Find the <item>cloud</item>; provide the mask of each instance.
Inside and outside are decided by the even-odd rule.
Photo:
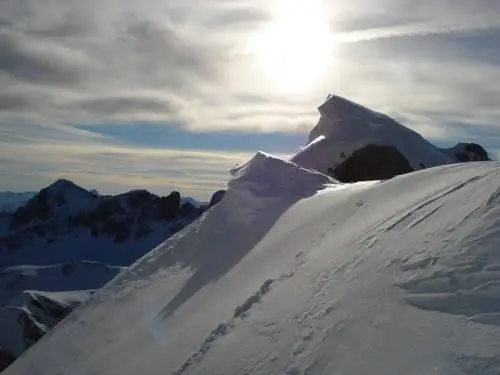
[[[137,112],[141,114],[156,113],[164,113],[172,110],[172,106],[165,100],[158,96],[153,95],[141,97],[137,95],[124,96],[110,97],[104,97],[102,98],[96,97],[78,101],[74,103],[76,107],[78,107],[85,111],[97,114],[101,113],[105,114],[112,113],[117,113],[124,114]]]
[[[313,92],[300,96],[277,94],[252,64],[252,56],[241,52],[252,36],[272,20],[271,6],[265,1],[242,1],[215,0],[209,4],[199,0],[153,0],[145,7],[131,1],[26,0],[22,1],[3,0],[0,4],[0,81],[3,89],[0,98],[0,121],[7,116],[11,120],[66,124],[145,121],[158,122],[175,122],[192,129],[303,132],[315,123],[316,107],[329,91],[342,91],[342,87],[353,86],[346,90],[362,97],[365,81],[347,74],[351,70],[364,70],[363,61],[357,60],[356,46],[343,45],[363,43],[358,49],[377,50],[366,44],[399,38],[420,37],[491,29],[500,27],[493,5],[483,0],[472,3],[465,1],[420,2],[381,0],[368,4],[359,0],[347,3],[329,4],[332,22],[338,28],[335,40],[339,43],[337,59],[323,83]],[[391,58],[394,54],[413,54],[415,41],[409,42],[407,47],[384,47],[385,55],[379,54],[372,64],[392,67]],[[417,86],[418,63],[432,64],[439,61],[440,46],[436,46],[424,56],[415,57],[414,66],[405,65]],[[373,74],[368,80],[391,87],[393,82],[382,82]]]
[[[68,145],[38,144],[29,146],[29,150],[6,144],[1,144],[3,152],[0,158],[0,178],[6,182],[17,178],[22,180],[22,175],[28,172],[32,181],[26,189],[33,189],[33,181],[43,187],[59,177],[68,178],[89,188],[96,188],[100,191],[113,193],[122,192],[128,189],[143,188],[165,195],[172,190],[178,190],[184,194],[207,200],[215,189],[225,187],[229,176],[228,170],[237,164],[244,163],[252,153],[232,152],[219,152],[211,150],[197,150],[167,149],[159,150],[101,145]],[[32,155],[37,155],[35,160]]]
[[[456,33],[464,33],[469,31],[488,30],[494,28],[500,28],[500,19],[496,16],[484,15],[474,18],[469,17],[453,20],[446,20],[443,22],[436,22],[409,24],[400,26],[380,27],[370,29],[340,33],[336,37],[337,43],[354,43],[358,42],[401,37],[436,35]]]
[[[10,29],[4,30],[0,30],[0,72],[5,75],[9,76],[23,82],[31,82],[41,84],[72,84],[84,78],[82,76],[84,68],[78,54],[68,48],[62,46],[39,38],[34,38],[28,35]]]
[[[330,91],[345,96],[390,115],[437,141],[451,139],[450,135],[462,135],[468,139],[486,143],[500,118],[496,97],[500,97],[500,52],[495,48],[500,32],[500,2],[484,0],[421,0],[390,0],[330,2],[324,1],[332,30],[332,60],[322,81],[310,91],[295,93],[276,90],[274,83],[255,63],[255,56],[247,48],[252,38],[274,19],[271,6],[266,0],[151,0],[146,4],[130,0],[0,0],[0,141],[2,164],[2,181],[28,187],[48,183],[48,179],[62,174],[82,182],[89,181],[98,188],[117,189],[121,186],[185,187],[195,194],[203,194],[225,184],[227,167],[249,155],[215,144],[212,137],[204,153],[200,153],[201,140],[192,148],[185,142],[182,149],[174,148],[175,134],[163,153],[111,132],[99,133],[99,127],[105,124],[126,130],[146,123],[156,126],[179,126],[188,135],[231,133],[267,133],[272,141],[281,133],[306,134],[317,120],[316,108]],[[220,136],[221,143],[233,138]],[[304,75],[316,67],[305,67]]]

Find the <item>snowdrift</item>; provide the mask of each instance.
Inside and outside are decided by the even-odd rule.
[[[339,374],[374,375],[427,374],[497,374],[500,363],[500,252],[500,166],[497,162],[451,165],[427,169],[380,182],[341,184],[318,172],[260,153],[247,164],[235,170],[227,192],[221,201],[192,224],[156,248],[105,286],[6,370],[6,375],[23,374],[178,374],[285,374],[292,375]]]

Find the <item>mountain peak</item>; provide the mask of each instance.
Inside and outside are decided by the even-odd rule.
[[[307,145],[290,159],[291,161],[305,168],[313,169],[330,175],[329,170],[334,170],[357,151],[369,145],[376,146],[393,146],[407,160],[413,170],[453,163],[453,159],[423,138],[420,134],[406,127],[387,115],[373,111],[352,101],[336,95],[329,95],[327,99],[318,109],[320,116],[318,123],[310,132]]]
[[[50,192],[64,192],[72,190],[83,190],[87,192],[89,192],[88,191],[81,187],[77,185],[73,182],[69,180],[61,178],[57,180],[50,185],[45,189],[49,191]]]
[[[39,193],[48,194],[51,200],[55,199],[61,201],[68,201],[91,200],[98,197],[97,195],[83,188],[71,181],[66,179],[59,179],[53,183]]]

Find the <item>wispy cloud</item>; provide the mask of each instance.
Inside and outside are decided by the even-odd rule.
[[[28,170],[31,187],[34,181],[43,186],[58,178],[68,178],[89,188],[97,188],[103,192],[114,193],[136,188],[147,189],[164,195],[173,190],[178,190],[185,195],[189,195],[207,200],[215,189],[224,187],[229,177],[229,169],[248,160],[252,153],[236,152],[220,152],[208,150],[156,149],[123,147],[100,145],[61,145],[39,144],[29,146],[29,152],[15,145],[1,144],[3,152],[0,158],[0,175],[6,186],[15,178],[19,179],[22,186]],[[31,189],[27,185],[25,189]]]
[[[486,30],[500,28],[500,20],[497,15],[482,15],[475,17],[465,17],[461,19],[447,20],[424,23],[410,24],[397,26],[381,27],[374,28],[343,33],[340,33],[334,37],[337,43],[353,43],[366,41],[404,37],[438,35],[456,33],[466,33],[472,31]]]

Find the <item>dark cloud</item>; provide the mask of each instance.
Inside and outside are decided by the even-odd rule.
[[[52,93],[46,90],[38,90],[21,85],[17,87],[9,88],[5,80],[0,79],[0,87],[5,87],[5,89],[0,92],[0,112],[13,114],[18,113],[30,113],[33,111],[37,111],[42,110],[48,106],[54,105],[53,104],[54,97]]]
[[[19,80],[40,83],[64,84],[73,83],[81,78],[82,72],[77,62],[71,59],[71,51],[65,51],[62,47],[34,40],[28,36],[21,33],[5,31],[0,31],[0,71]]]
[[[100,10],[105,13],[106,5],[111,6],[112,2],[108,1],[99,10],[87,4],[78,15],[81,5],[45,0],[44,5],[52,5],[46,10],[43,5],[27,0],[23,0],[18,3],[7,0],[0,0],[0,82],[2,90],[0,97],[0,111],[18,111],[19,116],[29,115],[30,111],[47,117],[47,121],[62,120],[79,121],[78,116],[82,115],[81,121],[89,121],[89,116],[103,122],[108,116],[150,112],[167,116],[175,115],[175,108],[162,97],[196,92],[199,84],[216,81],[217,77],[216,65],[220,58],[219,50],[179,31],[167,22],[161,24],[154,20],[145,19],[138,14],[109,17],[100,14]],[[54,95],[54,100],[48,100],[41,95],[43,90]],[[150,97],[146,97],[139,91],[150,91]]]
[[[208,49],[202,44],[184,37],[170,26],[142,20],[128,23],[119,33],[115,45],[123,54],[120,58],[128,57],[133,68],[142,76],[146,75],[166,83],[173,83],[192,75],[208,79],[213,78],[215,73],[214,66],[218,51]]]
[[[25,109],[33,108],[31,101],[27,99],[25,95],[14,94],[4,93],[0,93],[0,111],[24,110]]]
[[[164,113],[173,111],[173,106],[166,101],[159,98],[152,97],[146,98],[129,96],[131,97],[116,97],[98,98],[86,100],[81,100],[71,105],[75,107],[96,114],[117,114],[121,115],[129,113],[141,112],[150,113]]]
[[[321,86],[326,90],[309,97],[305,93],[295,103],[272,92],[270,83],[261,78],[245,44],[264,23],[270,20],[271,7],[264,1],[213,0],[209,4],[202,0],[154,0],[145,5],[139,2],[114,0],[0,0],[0,112],[21,116],[32,115],[61,123],[101,123],[120,115],[120,121],[135,120],[150,112],[152,121],[176,121],[192,128],[223,128],[296,129],[301,124],[315,118],[316,98],[322,100],[330,88],[353,98],[370,95],[374,104],[396,110],[403,104],[417,111],[424,106],[442,106],[442,101],[454,102],[459,114],[466,95],[471,95],[470,103],[481,109],[487,109],[495,105],[497,91],[494,87],[500,72],[483,68],[489,63],[500,64],[500,55],[494,47],[497,34],[491,28],[480,33],[470,29],[466,37],[457,38],[452,34],[439,35],[439,22],[448,18],[452,20],[487,14],[487,7],[498,8],[498,2],[490,0],[447,0],[437,1],[389,0],[339,2],[330,6],[346,9],[332,14],[339,29],[367,31],[376,37],[366,42],[341,45],[332,72]],[[436,35],[405,38],[398,37],[412,32],[412,25],[427,21],[430,30],[437,25]],[[481,70],[475,79],[464,79],[454,71],[472,60]],[[430,98],[442,97],[432,103]],[[455,67],[452,60],[460,63]]]

